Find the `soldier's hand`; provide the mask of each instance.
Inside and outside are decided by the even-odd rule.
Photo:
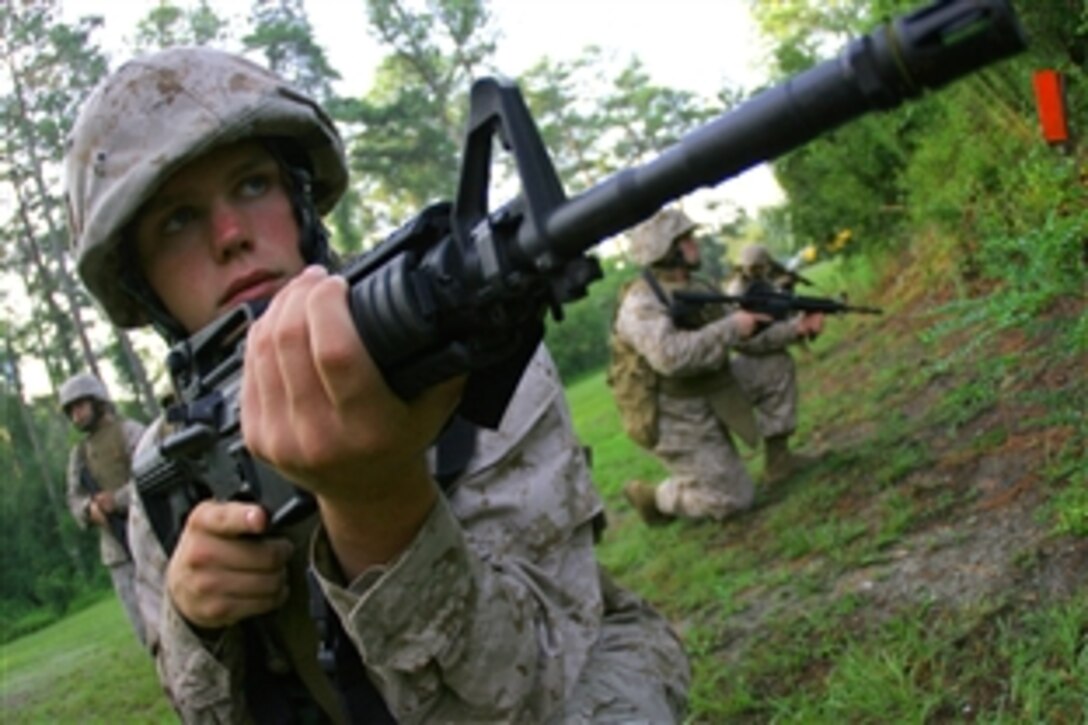
[[[102,491],[94,495],[93,499],[98,508],[104,513],[107,514],[113,513],[116,509],[116,503],[113,493],[109,491]]]
[[[95,525],[102,527],[107,526],[107,518],[106,514],[97,503],[95,499],[92,499],[87,508],[88,519]]]
[[[241,400],[242,426],[247,449],[320,497],[362,503],[395,495],[402,499],[412,491],[405,489],[405,471],[417,468],[459,400],[463,380],[439,384],[406,403],[390,390],[361,342],[348,308],[346,279],[311,266],[280,291],[247,336],[244,380]]]
[[[752,336],[760,325],[772,323],[773,319],[770,315],[750,312],[744,309],[735,311],[731,314],[729,319],[733,322],[741,339],[745,339]]]
[[[346,279],[311,266],[282,289],[247,335],[241,403],[241,422],[246,446],[255,456],[271,464],[302,487],[315,494],[330,542],[343,572],[350,579],[368,566],[389,561],[409,544],[433,507],[439,493],[427,467],[426,452],[456,407],[465,381],[458,379],[436,385],[406,402],[392,392],[362,343],[349,311]]]
[[[287,566],[293,547],[287,539],[259,536],[267,528],[267,516],[260,506],[251,503],[202,501],[190,512],[180,539],[167,567],[166,584],[168,593],[179,612],[192,624],[205,629],[215,629],[228,626],[244,618],[271,611],[282,604],[288,596]]]
[[[822,332],[824,321],[824,313],[820,312],[803,313],[795,322],[795,326],[799,336],[806,339],[814,339]]]

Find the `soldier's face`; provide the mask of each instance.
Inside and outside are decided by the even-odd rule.
[[[135,225],[139,259],[145,278],[173,316],[190,332],[195,332],[225,312],[244,302],[270,298],[305,266],[299,250],[299,231],[278,163],[256,140],[216,148],[178,170],[142,208]]]
[[[693,234],[690,233],[677,240],[677,244],[687,268],[692,269],[698,269],[701,265],[701,252],[698,244]]]
[[[68,416],[72,423],[78,430],[87,432],[94,426],[95,419],[94,401],[90,398],[80,398],[67,407]]]

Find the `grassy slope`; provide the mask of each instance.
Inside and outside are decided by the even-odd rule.
[[[1088,714],[1088,503],[1085,456],[1084,300],[1063,300],[1027,327],[1002,327],[1002,309],[988,294],[963,303],[927,253],[927,265],[901,266],[872,280],[873,293],[854,297],[886,306],[885,317],[830,320],[830,329],[810,350],[797,353],[802,391],[802,423],[797,440],[803,449],[824,454],[817,466],[770,490],[760,487],[754,511],[724,525],[682,523],[651,531],[642,527],[618,493],[627,477],[660,475],[651,460],[618,435],[601,375],[581,381],[569,390],[580,433],[594,449],[596,476],[611,517],[601,555],[621,579],[658,604],[682,629],[695,665],[692,722],[1085,722]],[[866,283],[856,272],[846,285],[856,290]],[[825,290],[844,282],[824,273]]]
[[[13,725],[17,723],[143,723],[176,721],[157,684],[151,660],[141,649],[116,599],[109,597],[45,629],[0,647],[0,721]]]
[[[901,265],[894,275],[840,278],[834,270],[817,270],[824,291],[850,288],[857,299],[887,306],[885,317],[831,319],[827,334],[799,357],[802,392],[801,448],[825,454],[818,466],[771,490],[760,489],[755,510],[728,524],[678,524],[650,531],[641,526],[618,493],[626,479],[658,480],[664,473],[655,461],[624,438],[602,374],[580,381],[568,391],[580,434],[593,447],[595,475],[611,520],[600,554],[620,578],[664,609],[682,631],[694,663],[691,722],[1083,722],[1088,716],[1088,597],[1088,495],[1085,491],[1084,364],[1083,300],[1062,302],[1028,328],[998,328],[987,298],[961,303],[930,254],[927,265]],[[109,599],[41,632],[0,648],[0,720],[7,722],[170,722],[172,718],[114,600]]]

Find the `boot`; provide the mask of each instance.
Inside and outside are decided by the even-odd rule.
[[[779,483],[787,479],[795,473],[815,463],[818,459],[812,456],[796,454],[790,451],[788,445],[789,435],[770,436],[764,440],[765,464],[763,478],[763,482],[768,485]]]
[[[674,517],[661,511],[656,504],[655,488],[651,485],[641,481],[630,481],[624,486],[623,493],[627,501],[638,513],[647,526],[658,526],[672,521]]]

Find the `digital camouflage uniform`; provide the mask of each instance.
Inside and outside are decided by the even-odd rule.
[[[331,716],[338,712],[338,697],[316,664],[317,636],[307,613],[306,561],[319,573],[320,584],[365,663],[367,672],[400,722],[504,722],[515,723],[680,722],[690,675],[681,644],[666,622],[640,599],[614,585],[595,559],[593,521],[601,510],[578,440],[574,437],[560,382],[550,358],[542,347],[526,374],[498,431],[481,431],[476,452],[448,497],[442,498],[409,548],[388,567],[376,567],[349,584],[339,580],[326,539],[315,518],[292,531],[296,544],[289,601],[273,618],[274,637]],[[244,722],[247,716],[241,691],[242,635],[237,626],[210,642],[196,634],[163,596],[166,559],[139,506],[131,528],[138,560],[140,602],[151,627],[161,679],[187,722]]]
[[[657,393],[657,440],[652,451],[669,470],[669,477],[656,488],[656,507],[667,515],[721,520],[750,506],[754,496],[754,487],[729,432],[709,395],[700,394],[698,384],[693,384],[690,394],[682,389],[685,383],[729,374],[730,349],[740,341],[732,321],[726,316],[692,331],[676,328],[668,311],[646,282],[638,279],[621,300],[613,331],[645,359],[662,380]],[[677,288],[663,285],[667,293]]]
[[[100,381],[87,373],[70,378],[62,387],[60,397],[62,409],[84,397],[92,397],[107,407],[94,428],[70,452],[66,477],[67,503],[72,514],[82,529],[91,525],[89,510],[92,497],[81,481],[84,466],[101,490],[112,492],[117,512],[127,518],[133,496],[130,475],[132,457],[145,427],[136,421],[119,417],[113,412],[108,393]],[[101,562],[108,568],[114,589],[141,644],[146,644],[146,633],[134,589],[134,566],[128,552],[107,526],[99,527],[99,546]]]
[[[148,620],[160,679],[186,722],[243,722],[261,717],[247,708],[242,683],[259,669],[295,672],[329,719],[344,721],[340,697],[317,662],[319,619],[308,610],[307,570],[312,569],[334,615],[389,709],[401,722],[678,722],[683,716],[690,673],[680,642],[667,623],[643,601],[612,584],[594,556],[594,520],[601,511],[551,358],[541,351],[529,367],[498,431],[482,431],[466,470],[439,502],[408,548],[389,565],[368,570],[353,582],[341,581],[317,516],[288,529],[295,544],[289,602],[274,612],[214,633],[193,630],[163,594],[167,560],[138,502],[129,532],[137,563],[140,606]],[[79,275],[116,324],[131,327],[152,323],[169,339],[173,328],[147,295],[136,301],[116,280],[131,277],[120,232],[167,176],[215,145],[245,138],[290,138],[306,154],[309,196],[292,200],[303,223],[300,248],[307,262],[326,262],[313,256],[305,220],[329,212],[346,186],[346,164],[339,134],[319,106],[266,70],[235,56],[207,49],[174,49],[130,61],[98,87],[76,122],[66,161],[70,221],[79,247]],[[159,425],[143,439],[145,448],[158,439]],[[270,700],[285,693],[266,688]],[[256,640],[260,654],[245,649]]]
[[[612,333],[636,351],[660,377],[657,388],[658,436],[652,451],[669,470],[669,477],[655,488],[653,503],[662,515],[722,520],[751,506],[754,496],[754,483],[741,460],[727,423],[738,401],[721,394],[737,381],[741,388],[760,389],[759,381],[742,382],[731,367],[731,352],[742,345],[751,350],[774,350],[787,344],[795,336],[788,325],[776,324],[742,342],[734,324],[721,306],[708,305],[702,308],[703,317],[688,328],[677,326],[666,305],[645,279],[636,280],[626,291],[619,303]],[[667,208],[632,232],[632,254],[640,264],[650,266],[664,258],[676,240],[695,229],[695,224],[681,211]],[[686,283],[666,282],[650,267],[666,297],[681,288],[708,293],[708,282],[693,278]]]
[[[765,441],[767,480],[786,476],[791,468],[798,468],[812,461],[806,457],[789,454],[787,441],[797,428],[798,394],[796,364],[787,346],[804,341],[791,324],[782,323],[773,325],[774,335],[761,334],[737,346],[731,366],[738,381],[753,405],[761,435]],[[742,250],[737,266],[738,272],[727,283],[725,291],[730,295],[743,295],[752,283],[758,280],[771,284],[777,291],[785,291],[779,284],[790,279],[791,273],[774,259],[764,245],[750,244]]]

